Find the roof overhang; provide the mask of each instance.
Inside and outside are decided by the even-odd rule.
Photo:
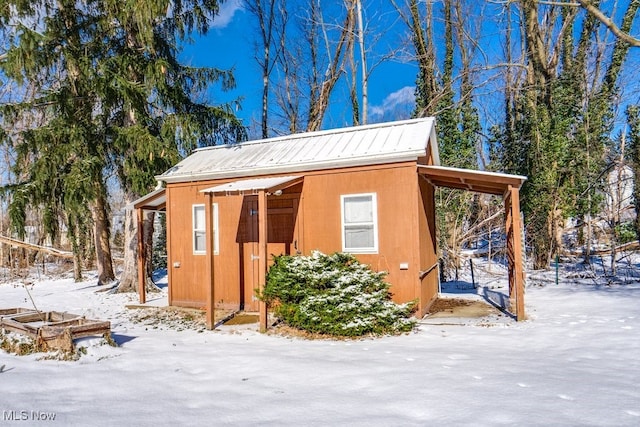
[[[201,190],[202,193],[210,193],[217,196],[224,195],[255,194],[261,191],[266,191],[272,193],[286,189],[303,181],[303,176],[284,176],[280,177],[275,177],[248,179],[238,180]]]
[[[127,209],[140,209],[156,211],[164,211],[166,208],[166,188],[159,188],[146,195],[139,198],[126,206]]]
[[[511,188],[520,189],[527,177],[523,176],[492,172],[437,166],[418,166],[418,173],[424,177],[428,182],[435,186],[459,189],[488,194],[503,195]]]

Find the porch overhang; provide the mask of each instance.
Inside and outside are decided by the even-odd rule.
[[[146,291],[145,287],[146,277],[146,258],[143,227],[144,219],[144,211],[162,212],[166,211],[166,188],[156,188],[155,190],[135,200],[127,205],[126,210],[136,210],[137,232],[137,264],[139,303],[143,305],[146,301]]]
[[[524,320],[525,316],[524,299],[525,274],[524,267],[523,224],[520,211],[519,191],[526,179],[524,176],[429,165],[430,166],[418,165],[418,174],[433,186],[450,188],[502,196],[505,209],[505,230],[507,238],[507,254],[509,277],[509,288],[510,310],[517,320]]]
[[[127,209],[138,209],[156,211],[164,211],[166,208],[166,188],[159,188],[135,200],[131,203],[127,205]]]
[[[456,168],[430,165],[426,166],[420,165],[418,168],[418,173],[434,186],[459,189],[487,194],[491,194],[504,196],[510,188],[515,188],[519,190],[527,178],[523,176],[492,172]]]
[[[276,177],[241,179],[201,190],[201,193],[207,194],[208,202],[205,206],[207,245],[207,266],[206,273],[208,281],[208,288],[206,308],[207,313],[206,317],[207,327],[212,330],[215,326],[214,322],[215,302],[215,262],[212,249],[213,245],[212,218],[211,207],[213,203],[214,197],[222,197],[236,195],[256,195],[258,200],[258,292],[262,292],[265,285],[267,269],[267,195],[280,195],[282,190],[303,182],[304,176],[282,176]],[[260,331],[267,331],[267,307],[265,301],[259,301]]]
[[[250,194],[257,194],[262,191],[273,193],[280,190],[280,191],[297,184],[303,181],[303,176],[283,176],[281,177],[255,178],[238,180],[201,190],[202,193],[211,194],[215,196],[227,195]]]

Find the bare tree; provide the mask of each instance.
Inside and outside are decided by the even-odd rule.
[[[245,0],[245,9],[249,11],[254,17],[258,23],[259,41],[260,45],[256,45],[256,54],[255,58],[259,65],[262,73],[262,85],[261,130],[262,138],[267,138],[269,135],[269,103],[271,75],[277,63],[277,59],[285,45],[284,38],[288,19],[288,15],[286,11],[287,5],[285,0]]]
[[[352,3],[347,8],[342,24],[338,29],[339,34],[333,48],[328,35],[327,25],[324,20],[319,3],[312,2],[312,14],[313,26],[317,26],[324,42],[327,59],[327,65],[323,73],[318,67],[318,61],[312,71],[313,75],[310,91],[310,101],[306,131],[315,131],[321,129],[322,121],[329,105],[329,100],[333,90],[344,70],[343,66],[345,53],[353,41],[353,37],[355,21],[355,11]],[[309,37],[312,52],[318,52],[318,44],[319,40]]]

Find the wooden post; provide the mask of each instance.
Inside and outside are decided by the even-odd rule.
[[[524,289],[525,275],[523,263],[523,251],[521,233],[521,225],[519,195],[519,189],[509,186],[504,199],[505,203],[506,217],[505,225],[507,237],[507,255],[509,263],[509,296],[512,303],[511,309],[514,313],[517,321],[525,320],[524,293]]]
[[[144,228],[143,209],[141,208],[136,209],[137,215],[137,237],[138,277],[139,300],[140,304],[146,303],[146,258],[144,240]]]
[[[523,262],[523,246],[521,230],[522,226],[520,213],[519,190],[515,188],[511,187],[511,205],[513,220],[513,237],[514,259],[514,273],[516,276],[515,291],[516,289],[516,320],[520,321],[525,319],[524,292],[525,274]]]
[[[207,329],[214,329],[215,323],[215,291],[214,268],[214,250],[213,215],[213,193],[207,193],[207,201],[205,205],[206,249],[206,255],[207,259],[206,268],[206,277],[205,281],[207,288],[206,317]]]
[[[258,235],[259,257],[259,265],[258,278],[259,292],[262,293],[266,283],[267,259],[267,205],[266,190],[260,190],[258,194]],[[264,333],[267,329],[267,310],[265,301],[259,301],[259,308],[260,331]]]

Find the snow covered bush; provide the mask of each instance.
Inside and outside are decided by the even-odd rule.
[[[310,256],[277,256],[267,275],[267,283],[260,298],[272,307],[278,317],[290,326],[314,333],[351,337],[369,334],[391,334],[409,331],[415,326],[415,320],[410,316],[415,308],[415,302],[397,304],[391,301],[390,285],[383,280],[387,273],[376,273],[366,265],[360,263],[353,255],[342,253],[327,255],[315,250]]]

